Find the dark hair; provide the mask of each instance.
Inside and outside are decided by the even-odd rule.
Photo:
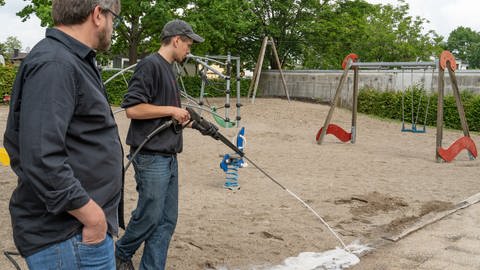
[[[120,8],[120,0],[52,0],[52,15],[53,21],[55,25],[69,25],[80,24],[86,21],[87,18],[96,6],[100,6],[102,10],[111,10],[119,12]]]

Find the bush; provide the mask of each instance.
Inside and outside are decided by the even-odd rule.
[[[204,93],[205,97],[219,97],[226,96],[226,81],[221,79],[215,79],[211,80],[207,80],[205,84],[205,88]],[[197,76],[189,76],[182,78],[186,91],[190,96],[197,98],[200,96],[201,86],[202,82],[201,77]],[[241,96],[245,96],[248,94],[248,90],[250,83],[250,79],[240,79],[240,92]],[[230,93],[231,97],[236,95],[237,86],[235,77],[230,81]]]
[[[128,88],[128,82],[132,76],[132,72],[126,72],[119,76],[118,76],[106,84],[107,93],[110,104],[119,106]],[[204,96],[207,97],[221,97],[226,95],[226,80],[209,80],[206,82]],[[196,99],[200,96],[201,84],[201,78],[197,76],[189,76],[183,77],[181,81],[179,80],[180,87],[182,87],[182,81],[185,88],[190,96]],[[240,83],[241,95],[246,97],[250,83],[250,79],[241,79]],[[119,71],[102,71],[102,79],[105,81],[117,73]],[[230,85],[231,97],[236,97],[236,79],[232,80]]]
[[[128,88],[128,83],[132,75],[132,71],[127,71],[121,75],[117,76],[106,84],[106,90],[109,103],[116,106],[120,105]],[[16,74],[18,68],[12,65],[5,66],[0,66],[0,98],[6,95],[10,96]],[[225,96],[226,84],[225,80],[208,80],[205,90],[205,97],[218,97]],[[182,79],[189,95],[195,98],[198,98],[200,94],[201,82],[201,78],[197,76],[195,77],[183,77]],[[240,83],[241,93],[242,96],[246,96],[249,89],[250,79],[241,79]],[[102,78],[104,82],[117,73],[119,71],[102,71]],[[236,94],[236,82],[234,78],[231,82],[231,94],[233,98]]]
[[[128,83],[133,73],[127,71],[111,80],[106,84],[105,84],[108,100],[111,105],[119,106],[122,101],[124,96],[128,89]],[[102,80],[105,82],[111,77],[115,75],[119,71],[102,71]]]
[[[3,96],[8,95],[10,95],[12,89],[16,74],[18,68],[12,65],[1,66],[0,64],[0,100]]]
[[[358,112],[369,114],[389,119],[402,120],[402,113],[406,123],[412,123],[412,106],[413,108],[413,121],[419,126],[425,124],[431,126],[436,126],[438,93],[426,95],[421,87],[415,86],[408,89],[404,92],[380,92],[373,89],[362,89],[359,94],[358,103]],[[480,96],[464,90],[461,94],[461,98],[470,132],[471,131],[480,131]],[[444,96],[444,126],[448,128],[461,129],[461,124],[458,111],[456,105],[455,97],[451,95]]]

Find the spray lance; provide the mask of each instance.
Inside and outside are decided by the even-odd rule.
[[[349,249],[338,235],[318,213],[314,209],[298,196],[294,193],[281,184],[255,163],[245,155],[245,153],[238,148],[224,136],[223,136],[213,124],[206,120],[202,117],[194,110],[190,107],[186,107],[186,109],[189,113],[192,121],[192,128],[199,130],[203,135],[209,135],[216,140],[219,140],[243,158],[244,158],[248,161],[268,178],[300,202],[318,218],[339,241],[345,250],[349,252]]]

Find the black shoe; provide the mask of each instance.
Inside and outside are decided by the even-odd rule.
[[[116,270],[135,270],[135,269],[131,260],[124,260],[116,256]]]

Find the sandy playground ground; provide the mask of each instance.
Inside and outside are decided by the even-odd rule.
[[[470,161],[464,150],[452,163],[435,163],[435,128],[427,128],[427,134],[401,133],[399,122],[381,120],[359,114],[356,144],[341,143],[331,135],[326,136],[323,145],[316,145],[315,136],[325,120],[329,107],[318,104],[280,99],[257,98],[254,105],[243,99],[241,126],[246,126],[246,155],[284,186],[299,196],[321,215],[347,244],[357,240],[364,244],[375,245],[382,237],[398,233],[426,214],[451,208],[458,202],[480,191],[478,178],[480,164],[478,160]],[[223,189],[225,174],[219,167],[220,155],[233,152],[221,143],[192,130],[185,130],[184,152],[179,155],[180,187],[179,217],[177,228],[170,247],[167,269],[183,270],[198,269],[257,269],[264,266],[281,264],[284,259],[307,251],[320,252],[332,249],[341,245],[319,220],[298,201],[251,165],[239,170],[241,190],[234,192]],[[12,240],[8,206],[8,201],[16,183],[16,177],[8,167],[0,167],[0,181],[3,191],[0,198],[1,250],[15,250]],[[126,215],[128,219],[136,203],[136,194],[132,168],[126,175]],[[348,130],[350,126],[351,111],[336,108],[332,121]],[[125,140],[129,121],[122,112],[116,115],[122,140]],[[445,148],[462,136],[460,131],[445,130],[443,143]],[[8,107],[0,106],[0,128],[4,130]],[[0,257],[0,269],[15,269],[5,258]],[[232,139],[238,129],[221,129],[222,134]],[[480,141],[479,134],[471,134],[477,145]],[[221,106],[224,100],[214,99],[209,101]],[[141,251],[133,259],[138,266]],[[212,120],[211,116],[203,114],[206,118]]]

